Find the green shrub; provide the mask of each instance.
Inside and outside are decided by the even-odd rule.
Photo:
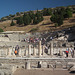
[[[14,26],[15,24],[13,21],[13,19],[10,25],[10,26]]]
[[[58,23],[55,23],[55,27],[58,27]]]
[[[15,14],[18,16],[21,14],[18,12]]]

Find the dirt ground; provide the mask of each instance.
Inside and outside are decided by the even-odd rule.
[[[27,70],[23,69],[19,69],[13,74],[16,75],[75,75],[75,71],[71,71],[63,70],[42,70],[44,69],[40,70]]]

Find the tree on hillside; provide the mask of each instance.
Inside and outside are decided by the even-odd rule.
[[[20,12],[20,14],[25,14],[22,12]]]
[[[61,17],[57,18],[58,27],[59,26],[63,24],[63,19],[64,18]]]
[[[11,17],[15,17],[15,15],[10,14],[9,16]]]
[[[9,14],[10,18],[12,15],[13,14]]]
[[[59,8],[56,8],[53,13],[55,15],[62,15],[62,17],[65,13],[65,8],[63,7]]]
[[[29,11],[28,13],[31,18],[32,19],[33,19],[35,15],[34,15],[33,11]]]
[[[46,15],[47,8],[45,8],[41,11],[43,12],[43,16],[47,16]]]
[[[13,21],[13,19],[10,25],[10,26],[14,26],[15,24]]]
[[[1,21],[6,21],[6,19],[7,18],[3,17],[2,16]]]
[[[37,24],[42,21],[43,21],[43,16],[41,12],[37,10],[37,11],[33,19],[33,24]]]
[[[62,25],[63,23],[63,16],[61,16],[57,14],[53,15],[52,15],[50,19],[51,21],[58,24],[58,26]]]
[[[24,25],[27,25],[31,23],[31,17],[28,15],[30,14],[24,13],[23,18]]]
[[[41,17],[41,15],[40,11],[37,10],[36,14],[37,22],[37,23],[41,22],[41,18],[40,20]]]
[[[64,18],[68,18],[72,17],[72,12],[70,8],[66,8],[62,7],[58,9],[56,8],[53,13],[53,14],[50,19],[51,21],[58,24],[58,26],[62,25],[63,23]]]
[[[18,18],[17,19],[17,24],[21,25],[22,23],[23,25],[23,17],[22,16]]]
[[[37,23],[37,18],[36,15],[33,19],[33,24],[37,24],[38,22]]]
[[[66,8],[64,18],[68,18],[72,17],[72,12],[70,8]]]
[[[21,14],[18,12],[15,14],[18,16]]]
[[[52,10],[48,8],[47,11],[47,16],[53,15],[52,14]]]
[[[52,10],[49,8],[45,8],[42,10],[43,16],[47,16],[52,15]]]
[[[61,7],[60,12],[59,14],[64,16],[65,12],[65,7]]]
[[[57,19],[58,15],[55,15],[53,14],[50,19],[52,22],[56,23],[57,21]]]

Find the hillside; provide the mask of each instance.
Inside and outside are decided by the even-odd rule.
[[[35,28],[39,29],[36,31],[40,32],[45,31],[58,30],[59,29],[60,30],[61,29],[70,27],[75,25],[75,14],[73,14],[73,17],[69,19],[64,20],[63,26],[62,24],[61,26],[56,28],[54,25],[55,24],[50,21],[50,16],[44,16],[44,20],[38,24],[34,25],[29,25],[21,27],[16,26],[18,25],[14,26],[10,26],[11,20],[7,20],[7,21],[0,22],[0,28],[1,28],[5,31],[23,31],[28,32],[32,29]],[[14,22],[16,22],[15,20]]]
[[[72,12],[71,16],[72,15],[73,16],[69,18],[65,18],[63,21],[63,24],[57,27],[55,27],[55,23],[51,22],[50,17],[52,16],[48,16],[58,12],[59,14],[58,10],[59,11],[62,13],[63,10],[66,10],[67,7],[63,7],[49,8],[43,8],[45,9],[36,11],[38,10],[36,10],[34,11],[33,12],[34,13],[31,13],[31,11],[25,12],[25,13],[30,14],[28,13],[32,14],[37,15],[36,12],[37,12],[38,12],[38,13],[39,16],[39,13],[38,11],[40,11],[42,14],[40,15],[43,15],[43,21],[41,21],[37,24],[34,23],[33,25],[33,19],[32,19],[30,24],[28,25],[29,24],[25,25],[24,24],[22,25],[23,24],[19,25],[17,22],[16,24],[17,20],[15,19],[14,18],[18,18],[23,16],[24,15],[24,12],[20,12],[22,13],[17,12],[16,15],[11,15],[11,14],[8,16],[1,18],[0,23],[0,28],[1,28],[5,31],[21,31],[30,32],[34,31],[32,32],[37,31],[37,32],[52,31],[59,30],[70,27],[75,26],[75,5],[72,6],[68,7],[71,8]],[[15,20],[13,20],[16,25],[14,26],[10,26],[10,25],[12,21],[12,19],[13,19]],[[30,17],[33,17],[33,15],[32,16]],[[36,16],[35,19],[37,18]],[[27,20],[26,18],[25,21]],[[61,10],[62,8],[62,12]],[[23,21],[23,18],[22,19]]]

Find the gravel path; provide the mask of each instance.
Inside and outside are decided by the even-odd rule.
[[[46,70],[42,69],[36,70],[27,70],[23,69],[19,69],[13,74],[16,75],[75,75],[75,71],[70,72],[72,71],[62,70],[56,70],[52,71],[54,70],[48,70],[50,69]],[[72,74],[72,72],[73,72],[73,73]]]

